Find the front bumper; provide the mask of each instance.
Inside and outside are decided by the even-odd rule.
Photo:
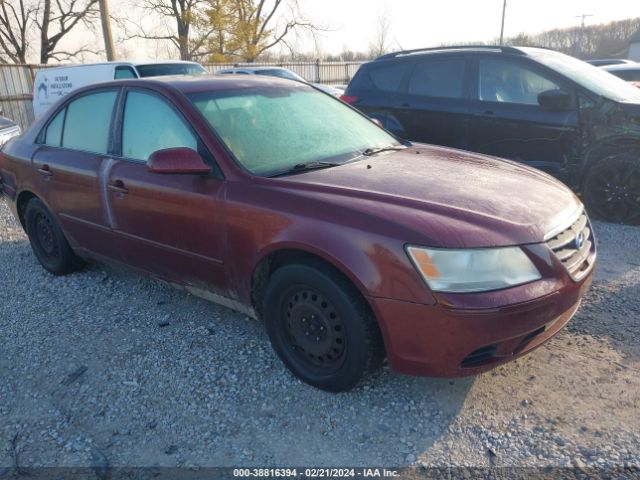
[[[531,300],[490,308],[458,308],[440,303],[426,305],[381,298],[370,298],[370,303],[380,323],[384,338],[388,358],[391,368],[404,374],[447,377],[454,377],[478,374],[519,357],[533,350],[551,338],[563,328],[578,310],[582,297],[591,284],[593,270],[579,282],[567,282],[555,291]],[[529,296],[537,288],[535,284],[521,287],[522,297]]]

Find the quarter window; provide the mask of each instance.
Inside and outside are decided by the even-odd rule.
[[[375,87],[379,90],[391,92],[395,92],[399,90],[403,79],[407,71],[408,67],[408,63],[397,63],[392,65],[372,69],[369,73],[371,81]]]
[[[485,101],[532,105],[538,105],[538,95],[543,92],[560,88],[556,83],[525,66],[511,61],[499,59],[484,59],[480,61],[479,78],[479,99]]]
[[[59,112],[49,124],[46,131],[45,140],[45,144],[49,146],[61,147],[62,143],[62,131],[66,109],[64,109]]]
[[[116,67],[115,72],[114,79],[122,79],[137,78],[137,77],[135,73],[131,67],[127,66],[120,66]]]
[[[62,147],[67,148],[101,154],[106,154],[108,150],[109,132],[114,104],[118,91],[105,91],[86,95],[70,102],[66,109],[67,113],[64,122],[64,131],[62,135]],[[52,141],[54,141],[55,127],[52,133]],[[59,122],[57,116],[52,123]],[[50,133],[47,130],[47,141]]]
[[[431,60],[417,64],[411,78],[408,89],[408,93],[412,95],[446,98],[462,98],[463,94],[463,85],[465,65],[465,60],[462,58],[451,58],[453,59]]]
[[[174,109],[156,95],[133,91],[128,94],[124,114],[122,140],[122,155],[127,158],[146,161],[153,152],[168,148],[185,147],[197,150],[198,144],[197,139]]]

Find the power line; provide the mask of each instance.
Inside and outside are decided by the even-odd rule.
[[[586,19],[595,15],[591,14],[581,14],[574,17],[577,18],[581,18],[581,25],[579,33],[579,37],[577,42],[575,48],[574,56],[579,57],[581,50],[583,39]]]

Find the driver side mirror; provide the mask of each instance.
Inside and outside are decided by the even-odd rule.
[[[571,103],[571,95],[563,90],[555,89],[549,90],[543,92],[538,95],[538,103],[543,110],[552,111],[565,111],[570,109]]]
[[[211,167],[205,163],[201,156],[194,149],[183,147],[178,147],[159,150],[151,154],[148,160],[148,171],[161,174],[207,174],[211,172]]]

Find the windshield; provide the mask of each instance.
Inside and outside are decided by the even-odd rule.
[[[579,84],[585,88],[611,100],[621,102],[640,103],[640,90],[600,68],[594,66],[570,56],[556,52],[546,51],[544,53],[534,54],[536,60],[546,66],[564,75]]]
[[[359,156],[367,149],[401,145],[394,137],[340,101],[302,84],[296,84],[294,88],[276,86],[224,91],[206,92],[187,95],[221,138],[240,164],[253,174],[264,176],[271,176],[291,170],[294,166],[311,162],[329,162],[342,163]]]
[[[306,82],[304,79],[293,72],[285,69],[269,69],[267,70],[256,70],[255,73],[259,75],[273,76],[293,80]]]
[[[136,68],[141,78],[142,77],[166,76],[175,75],[195,75],[207,73],[205,69],[200,65],[196,63],[181,63],[179,64],[159,64],[137,65]]]

